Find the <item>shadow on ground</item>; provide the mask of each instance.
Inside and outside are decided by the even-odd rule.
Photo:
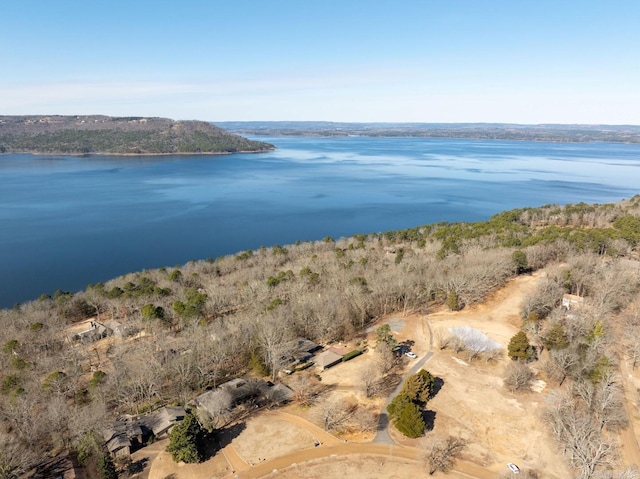
[[[203,460],[205,461],[213,457],[220,450],[228,445],[243,432],[246,428],[245,422],[240,422],[218,430],[214,431],[214,440],[206,441],[206,446],[203,452]]]
[[[423,410],[422,415],[426,428],[427,432],[433,430],[435,423],[436,416],[436,412],[431,410]]]
[[[138,460],[134,461],[129,464],[127,469],[128,469],[129,474],[137,474],[143,472],[144,468],[148,465],[149,459],[149,457],[145,457]]]

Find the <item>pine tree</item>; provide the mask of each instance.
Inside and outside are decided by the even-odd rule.
[[[451,311],[457,311],[460,309],[459,298],[457,293],[455,290],[451,290],[448,295],[446,303],[448,307]]]
[[[118,475],[114,463],[109,454],[105,453],[99,456],[97,462],[97,468],[101,479],[118,479]]]
[[[406,405],[412,403],[411,398],[405,394],[401,393],[396,396],[387,407],[387,410],[389,414],[389,419],[394,422],[398,420],[400,416]]]
[[[512,337],[509,343],[508,348],[508,354],[512,359],[517,360],[529,360],[535,358],[535,350],[530,344],[525,332],[520,330],[517,334]]]
[[[401,393],[409,397],[414,402],[420,403],[424,405],[434,396],[435,386],[435,378],[432,374],[425,370],[422,370],[406,379]]]
[[[521,274],[529,270],[528,264],[528,260],[526,255],[522,250],[513,251],[512,258],[516,274]]]
[[[194,415],[190,412],[187,412],[183,420],[173,428],[169,435],[170,441],[167,450],[172,456],[175,462],[195,463],[200,462],[202,458],[199,447],[204,432]]]
[[[386,343],[392,348],[396,346],[397,342],[391,333],[391,329],[389,324],[384,324],[376,329],[376,336],[377,344]]]
[[[406,436],[412,438],[416,438],[423,435],[426,427],[421,411],[420,407],[414,403],[410,402],[404,405],[401,411],[398,419],[395,423],[396,428]]]
[[[547,333],[544,338],[544,343],[546,347],[550,350],[557,349],[561,349],[567,346],[568,342],[566,333],[563,327],[559,324],[554,324]]]

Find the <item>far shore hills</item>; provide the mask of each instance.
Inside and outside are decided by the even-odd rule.
[[[210,123],[201,121],[179,121],[163,118],[129,117],[112,117],[99,115],[75,116],[47,115],[49,116],[0,116],[0,153],[16,153],[82,155],[97,154],[126,155],[218,154],[241,153],[256,153],[274,150],[274,146],[268,143],[250,140],[236,134],[230,133]]]
[[[346,137],[351,136],[399,138],[467,139],[474,140],[501,140],[580,143],[595,142],[628,143],[640,143],[640,125],[598,125],[576,124],[539,124],[535,125],[500,123],[357,123],[314,121],[231,121],[214,123],[230,132],[247,135],[264,136]]]
[[[272,150],[276,147],[269,143],[247,139],[240,135],[300,137],[358,137],[496,140],[579,143],[598,142],[640,144],[640,125],[574,125],[552,124],[529,125],[497,123],[348,123],[317,121],[234,121],[230,122],[180,121],[156,117],[113,117],[101,115],[30,115],[26,116],[0,116],[0,154],[25,153],[44,155],[82,155],[101,154],[131,156],[145,155],[174,155],[178,154],[201,155],[240,153],[258,153]]]

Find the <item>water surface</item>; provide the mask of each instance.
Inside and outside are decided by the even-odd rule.
[[[124,157],[101,156],[79,157],[19,155],[0,155],[0,307],[6,307],[58,289],[75,291],[130,271],[178,264],[275,244],[405,228],[440,221],[479,221],[505,209],[554,203],[609,202],[636,195],[640,176],[640,145],[535,143],[526,142],[348,137],[344,138],[259,138],[277,145],[278,149],[269,153],[214,156]]]

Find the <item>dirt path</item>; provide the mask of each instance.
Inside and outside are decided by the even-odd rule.
[[[257,465],[249,470],[240,472],[234,476],[240,479],[258,479],[273,472],[283,470],[293,465],[323,458],[329,458],[347,455],[370,455],[385,456],[390,459],[397,458],[419,461],[420,449],[399,446],[369,443],[362,444],[354,443],[341,444],[341,445],[321,447],[303,450]],[[471,463],[458,461],[453,471],[467,475],[472,478],[485,479],[495,479],[495,472]]]
[[[268,416],[277,417],[296,424],[304,428],[311,433],[320,444],[333,445],[341,444],[344,442],[312,423],[297,415],[281,411],[269,411],[262,414]]]
[[[620,368],[625,399],[625,408],[629,421],[628,427],[622,431],[621,435],[622,447],[622,454],[625,464],[632,466],[640,465],[640,446],[638,442],[638,437],[635,426],[635,408],[636,410],[635,402],[632,397],[632,393],[634,386],[632,379],[632,374],[627,362],[624,358],[620,363]]]
[[[158,455],[165,451],[169,441],[167,439],[158,441],[135,452],[131,456],[132,462],[138,464],[143,468],[141,472],[134,474],[131,478],[140,479],[149,479],[151,466]]]
[[[329,458],[347,455],[376,455],[385,456],[390,459],[397,458],[407,459],[413,461],[418,461],[421,453],[419,449],[388,444],[370,443],[346,443],[299,416],[279,411],[271,411],[264,414],[290,421],[306,429],[317,437],[322,444],[318,447],[296,451],[259,464],[247,469],[237,469],[233,477],[239,479],[260,478],[275,471],[282,470],[294,465],[322,458]],[[458,461],[453,470],[473,478],[484,479],[494,479],[496,473],[470,462]]]
[[[519,276],[509,281],[506,286],[495,292],[485,301],[479,304],[456,312],[446,311],[437,312],[429,315],[429,319],[432,321],[448,319],[454,319],[484,318],[488,321],[497,323],[500,322],[507,322],[515,325],[520,322],[520,312],[524,298],[534,292],[539,280],[547,274],[543,271],[538,271],[530,275]]]

